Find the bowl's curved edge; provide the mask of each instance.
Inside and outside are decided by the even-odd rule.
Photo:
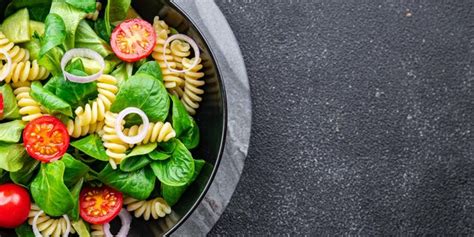
[[[222,80],[225,87],[225,92],[227,99],[227,128],[224,149],[220,162],[219,167],[215,167],[217,172],[204,198],[196,203],[198,205],[173,228],[167,233],[176,236],[200,236],[208,233],[224,211],[230,200],[240,178],[243,168],[249,145],[251,125],[251,105],[249,84],[243,58],[237,41],[226,19],[213,0],[197,0],[193,1],[173,0],[175,7],[188,17],[204,38],[210,49],[216,62]]]

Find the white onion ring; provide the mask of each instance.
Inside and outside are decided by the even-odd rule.
[[[101,55],[94,51],[90,49],[84,48],[75,48],[70,50],[65,53],[61,60],[61,68],[63,72],[65,78],[73,82],[80,83],[88,83],[94,81],[102,75],[105,67],[105,62]],[[101,67],[100,71],[92,75],[86,76],[77,76],[70,73],[65,70],[65,68],[68,62],[75,57],[83,57],[95,60],[99,63]]]
[[[125,237],[127,236],[129,232],[132,219],[131,215],[128,212],[124,207],[119,214],[120,220],[121,218],[121,223],[122,227],[121,228],[115,237]],[[111,224],[107,223],[103,225],[103,230],[106,237],[113,237],[113,236],[110,231],[110,225]]]
[[[182,73],[190,71],[193,68],[198,65],[198,59],[200,56],[200,52],[199,48],[194,40],[188,36],[183,34],[177,34],[169,37],[167,39],[164,44],[163,48],[163,52],[164,60],[166,66],[171,72]],[[195,59],[192,65],[192,66],[187,69],[183,70],[180,70],[172,69],[169,64],[166,57],[166,47],[174,40],[181,40],[185,41],[190,44],[194,51]]]
[[[34,216],[33,220],[32,225],[33,232],[35,236],[36,237],[41,237],[43,236],[40,232],[37,226],[37,221],[40,215],[44,213],[44,212],[45,211],[41,210]],[[65,219],[67,227],[63,235],[63,237],[68,237],[70,232],[71,226],[69,219],[67,215],[63,215],[64,220]]]
[[[10,73],[12,69],[12,59],[10,55],[6,50],[2,49],[0,49],[0,54],[4,55],[7,61],[7,64],[3,66],[5,67],[6,65],[7,69],[8,70],[4,70],[2,74],[0,76],[0,81],[3,81]]]
[[[141,142],[145,137],[147,133],[149,126],[150,126],[148,117],[146,115],[143,111],[135,107],[128,107],[119,113],[115,122],[115,130],[119,138],[124,142],[130,144],[137,144]],[[122,122],[125,117],[126,116],[130,114],[138,114],[142,119],[143,123],[143,127],[136,136],[125,136],[125,135],[122,130]]]

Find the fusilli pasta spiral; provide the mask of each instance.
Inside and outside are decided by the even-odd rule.
[[[181,99],[188,112],[192,115],[196,114],[196,109],[199,108],[199,104],[202,100],[202,97],[200,95],[204,94],[204,90],[199,88],[205,84],[204,80],[200,80],[204,75],[204,73],[199,71],[204,67],[201,63],[201,59],[190,59],[184,58],[182,62],[185,69],[189,69],[192,65],[194,61],[192,60],[199,60],[199,63],[194,67],[189,70],[190,71],[185,72],[185,84],[184,93]]]
[[[183,66],[182,64],[182,60],[190,55],[190,48],[191,48],[189,44],[183,41],[179,40],[174,40],[170,45],[171,54],[173,55],[173,58],[176,63],[177,68],[180,70],[182,70]]]
[[[30,56],[28,50],[22,48],[18,46],[17,46],[12,42],[1,32],[0,33],[0,49],[6,50],[12,59],[12,62],[17,62],[15,63],[21,62],[28,61]],[[0,59],[5,59],[3,55],[0,55]]]
[[[106,111],[109,111],[112,104],[115,100],[117,91],[118,93],[117,81],[115,77],[108,75],[101,75],[97,80],[98,94],[98,98],[82,107],[79,107],[75,110],[76,118],[79,118],[79,122],[81,127],[87,126],[91,124],[98,123],[104,120]]]
[[[22,62],[12,63],[11,71],[7,76],[4,81],[7,83],[14,83],[19,82],[39,80],[43,80],[49,77],[49,73],[46,68],[40,66],[36,60],[32,61],[32,62],[28,61]],[[3,65],[0,69],[0,75],[8,68]]]
[[[115,122],[117,118],[117,114],[107,111],[105,118],[105,124],[103,128],[103,134],[102,136],[103,144],[106,149],[106,154],[108,155],[110,164],[113,169],[117,169],[117,164],[120,164],[122,160],[126,157],[125,153],[129,146],[129,145],[121,140],[118,136],[115,130]]]
[[[163,50],[164,44],[168,38],[169,30],[168,25],[157,17],[155,17],[153,25],[157,35],[156,45],[153,51],[152,56],[157,62],[162,70],[163,79],[164,81],[165,87],[169,89],[184,85],[184,80],[182,76],[178,73],[170,71],[166,65],[165,60],[164,62],[165,56],[167,61],[170,68],[175,69],[178,67],[169,45],[168,45],[164,54]],[[176,49],[174,54],[180,55],[184,55],[180,50]]]
[[[164,199],[160,197],[149,200],[138,200],[127,196],[124,200],[124,205],[126,205],[128,211],[133,212],[136,218],[142,217],[146,220],[149,220],[151,216],[154,219],[158,219],[159,217],[163,217],[171,213],[171,208]]]
[[[100,132],[102,131],[104,125],[104,121],[98,122],[84,126],[81,126],[80,121],[77,116],[74,120],[71,119],[67,121],[67,129],[70,136],[76,138],[87,135],[88,134],[99,133],[101,136]]]
[[[57,218],[53,218],[42,212],[39,216],[37,220],[37,225],[38,229],[43,236],[51,236],[58,237],[62,236],[65,232],[67,227],[67,223],[64,217]],[[42,210],[36,205],[32,203],[31,208],[28,217],[28,224],[32,225],[34,217]],[[71,225],[70,232],[75,234],[75,231]]]
[[[176,134],[174,130],[169,122],[164,123],[160,122],[156,122],[158,123],[150,123],[148,130],[144,139],[140,144],[146,144],[156,142],[165,142],[176,136]],[[126,136],[136,136],[143,127],[143,125],[137,126],[139,125],[135,125],[131,127],[124,129],[123,132]]]
[[[105,235],[103,228],[103,225],[91,225],[91,237],[104,237]]]
[[[15,88],[14,91],[13,91],[16,97],[17,102],[20,109],[19,112],[22,116],[22,120],[25,121],[30,121],[43,115],[41,107],[41,105],[33,99],[30,95],[30,83],[28,82],[24,82],[22,83],[14,83],[13,86]]]
[[[96,2],[96,10],[92,13],[88,13],[85,17],[85,18],[90,20],[95,21],[98,19],[99,13],[101,11],[102,7],[102,3],[100,2]]]

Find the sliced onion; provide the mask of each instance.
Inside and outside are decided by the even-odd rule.
[[[132,218],[128,211],[124,208],[123,208],[119,214],[119,216],[121,220],[121,228],[115,237],[125,237],[127,236],[129,232],[132,219]],[[103,225],[103,230],[106,237],[113,237],[113,236],[110,231],[110,225],[111,224],[107,223]]]
[[[3,70],[3,72],[0,76],[0,81],[3,81],[10,73],[12,69],[12,59],[10,55],[6,50],[2,49],[0,49],[0,54],[4,55],[7,61],[7,64],[3,65],[3,67],[7,67],[7,69],[5,70]]]
[[[37,226],[37,221],[40,215],[41,215],[45,212],[42,210],[40,210],[34,217],[32,224],[33,234],[34,232],[35,237],[41,237],[43,236],[40,232]],[[69,219],[67,215],[63,215],[64,220],[65,219],[67,227],[63,235],[63,237],[68,237],[71,229],[71,224]]]
[[[61,60],[61,68],[65,77],[69,80],[73,82],[80,83],[88,83],[94,81],[102,75],[105,67],[105,62],[101,55],[94,51],[90,49],[84,48],[76,48],[70,50],[65,53]],[[66,71],[65,68],[68,62],[75,57],[82,57],[91,59],[97,61],[101,67],[100,71],[92,75],[86,76],[80,76],[74,75]]]
[[[115,130],[119,138],[124,142],[130,144],[137,144],[141,142],[145,137],[147,133],[149,126],[150,126],[148,117],[146,115],[143,111],[135,107],[128,107],[119,113],[115,122]],[[141,117],[143,122],[143,126],[142,128],[136,136],[127,136],[123,133],[122,128],[122,122],[125,117],[130,114],[137,114]]]
[[[199,48],[194,40],[188,36],[183,34],[178,34],[168,37],[164,44],[163,48],[163,52],[164,60],[166,66],[171,72],[182,73],[190,71],[193,68],[197,65],[199,60],[198,59],[200,56],[200,52]],[[181,40],[185,41],[190,44],[194,51],[195,59],[192,65],[192,66],[187,69],[182,70],[178,70],[171,68],[167,60],[166,55],[166,50],[167,46],[174,40]]]

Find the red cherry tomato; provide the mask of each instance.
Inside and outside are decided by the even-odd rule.
[[[0,119],[3,118],[4,110],[4,102],[3,95],[4,94],[0,93]]]
[[[10,184],[6,184],[0,185],[0,227],[5,228],[14,228],[20,225],[27,220],[28,216],[31,206],[30,198],[28,192],[22,187],[18,185],[9,183]]]
[[[113,30],[111,37],[110,43],[113,50],[117,57],[124,61],[129,62],[134,62],[144,58],[150,55],[152,51],[155,46],[156,40],[156,34],[151,24],[141,19],[136,19],[127,20],[121,23]]]
[[[118,215],[122,207],[123,203],[123,194],[111,188],[106,186],[100,187],[87,187],[81,190],[79,201],[80,216],[87,222],[93,224],[101,224],[108,223]]]
[[[62,157],[67,150],[70,138],[65,125],[58,119],[48,115],[40,117],[29,122],[26,126],[23,132],[23,139],[26,150],[31,157],[43,162],[52,162]]]

